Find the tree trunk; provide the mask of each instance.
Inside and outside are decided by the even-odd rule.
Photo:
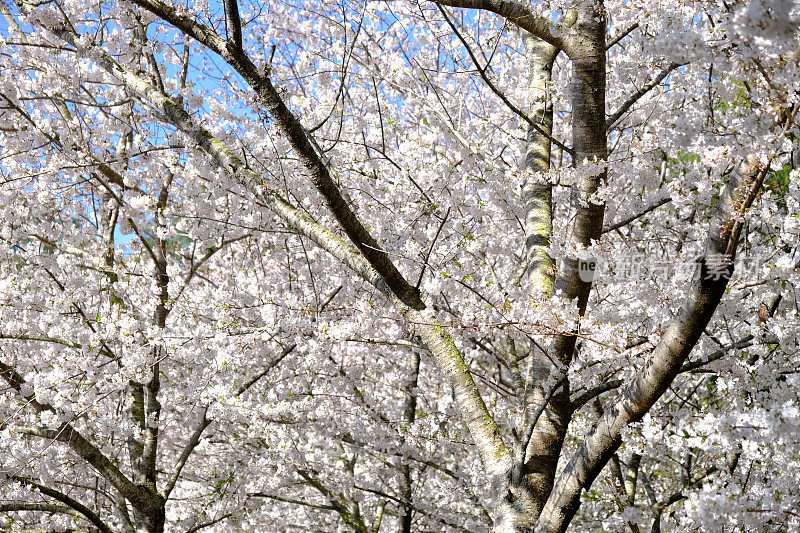
[[[401,474],[400,485],[400,495],[403,501],[399,509],[399,533],[411,533],[412,527],[413,510],[411,505],[413,494],[411,471],[408,459],[401,457],[399,461]],[[416,414],[417,398],[416,393],[420,364],[420,354],[415,350],[411,353],[409,374],[404,393],[404,402],[403,423],[408,426],[414,423]]]

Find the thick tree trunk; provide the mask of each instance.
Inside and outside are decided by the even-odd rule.
[[[557,388],[550,384],[559,372],[550,361],[557,360],[566,365],[570,363],[575,347],[576,336],[571,334],[557,336],[548,354],[533,352],[529,368],[525,407],[527,414],[541,412],[533,428],[524,427],[523,449],[512,472],[510,497],[511,517],[508,531],[521,532],[532,531],[551,493],[564,439],[573,412],[567,379],[559,379]],[[584,4],[579,9],[570,36],[570,56],[572,60],[572,128],[576,167],[585,161],[603,163],[607,155],[605,120],[605,16],[601,4]],[[553,269],[544,248],[550,244],[539,237],[547,225],[552,233],[552,217],[548,221],[543,214],[552,215],[550,185],[545,183],[525,184],[537,206],[528,212],[527,259],[531,265],[531,277],[544,287],[548,280],[545,268]],[[573,187],[578,201],[567,232],[567,246],[586,247],[601,236],[604,206],[588,201],[605,177],[605,171],[581,178]],[[566,256],[554,284],[560,296],[574,301],[581,316],[585,312],[592,280],[581,278],[576,259]],[[528,153],[529,168],[540,172],[549,166],[549,141],[533,134]],[[534,59],[534,75],[548,80],[552,66]],[[547,45],[530,42],[528,49],[532,57],[547,57]],[[545,98],[542,116],[549,121],[548,131],[552,131],[552,104]]]
[[[576,168],[582,166],[584,162],[604,164],[607,156],[607,148],[605,120],[605,14],[601,4],[593,4],[580,10],[570,36],[572,68],[571,94],[573,147]],[[591,197],[606,178],[605,169],[594,174],[581,176],[573,186],[574,216],[570,217],[567,233],[567,245],[586,247],[601,237],[604,211],[604,205],[593,202]],[[562,296],[570,300],[575,299],[581,316],[585,311],[592,280],[582,278],[578,270],[578,260],[572,257],[565,257],[556,282],[556,289],[562,291]],[[564,335],[556,344],[554,354],[566,362],[571,359],[575,341],[575,335]]]
[[[546,298],[551,296],[554,288],[555,264],[549,252],[553,230],[552,185],[547,174],[550,168],[553,109],[551,91],[552,68],[558,49],[527,32],[523,36],[530,75],[529,95],[530,115],[539,127],[530,126],[528,131],[522,195],[525,209],[525,279],[532,296]],[[496,529],[500,531],[524,531],[533,527],[550,492],[555,472],[555,466],[540,460],[542,455],[535,449],[530,455],[525,441],[517,444],[514,466],[509,476],[502,517]],[[524,386],[524,412],[519,434],[525,436],[529,425],[535,422],[529,419],[547,395],[542,385],[550,374],[550,364],[542,350],[531,348]],[[550,413],[543,413],[537,426],[540,442],[543,433],[552,433]]]
[[[529,126],[528,132],[522,194],[525,210],[525,253],[526,279],[532,293],[549,296],[553,290],[555,267],[554,262],[549,252],[553,230],[552,211],[552,185],[546,173],[550,170],[551,144],[553,121],[553,108],[551,94],[551,81],[553,64],[558,51],[555,47],[526,32],[523,37],[531,77],[529,91],[531,117],[540,127]]]

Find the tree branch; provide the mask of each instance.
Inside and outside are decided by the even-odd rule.
[[[527,428],[526,435],[522,442],[520,459],[518,464],[523,465],[528,459],[528,455],[527,451],[531,441],[535,429],[539,419],[546,408],[553,395],[567,382],[567,376],[565,373],[547,393],[540,403],[530,420]]]
[[[643,216],[672,201],[672,197],[666,197],[655,201],[642,209],[642,210],[619,221],[615,222],[603,227],[602,232],[604,234],[623,227]]]
[[[569,42],[563,37],[561,29],[549,19],[533,14],[527,6],[519,2],[506,0],[432,0],[436,5],[470,9],[481,9],[495,13],[503,17],[520,28],[570,54]]]
[[[19,482],[36,488],[39,492],[60,502],[69,508],[81,514],[103,533],[112,533],[111,528],[103,522],[99,516],[93,511],[81,503],[67,495],[61,492],[33,481],[34,480],[21,476],[9,476],[14,480]],[[66,513],[66,511],[50,511],[57,512]],[[43,509],[31,509],[34,510],[45,510]]]
[[[172,300],[172,304],[178,301],[185,290],[189,283],[197,273],[200,268],[216,253],[228,245],[245,239],[251,237],[253,233],[247,233],[240,236],[228,239],[222,239],[219,245],[216,245],[209,248],[200,260],[191,264],[190,269],[183,281],[177,293]]]
[[[237,0],[224,0],[224,4],[226,16],[226,21],[229,41],[233,48],[238,51],[242,51],[242,30],[238,4]]]
[[[490,476],[504,475],[511,466],[511,457],[500,434],[500,430],[482,398],[467,365],[452,339],[435,317],[428,310],[423,312],[410,310],[405,316],[418,328],[421,337],[435,358],[437,365],[444,374],[451,386],[463,420],[476,443],[476,446]]]
[[[263,369],[250,377],[237,389],[235,396],[238,397],[244,393],[273,368],[279,364],[284,358],[296,348],[297,344],[293,343],[284,348],[279,354],[268,362]]]
[[[638,28],[640,23],[637,21],[624,30],[617,36],[612,39],[606,43],[606,50],[607,50],[614,46],[628,35],[637,28]]]
[[[290,498],[288,498],[261,492],[250,493],[249,496],[256,497],[261,497],[285,503],[304,506],[315,509],[329,511],[335,511],[336,509],[332,505],[318,504]]]
[[[587,436],[578,450],[572,457],[559,478],[536,526],[536,533],[564,532],[580,503],[579,497],[583,489],[588,488],[621,443],[621,432],[628,425],[641,419],[664,393],[680,371],[686,359],[705,329],[722,297],[733,269],[733,255],[738,238],[735,221],[750,205],[754,196],[753,189],[760,185],[764,171],[756,166],[742,163],[734,173],[722,193],[709,232],[706,254],[708,261],[714,256],[722,257],[726,276],[708,276],[708,266],[704,259],[699,277],[694,282],[687,302],[667,329],[642,370],[638,372],[632,382],[622,390],[617,400]]]
[[[206,152],[214,165],[231,175],[261,202],[287,224],[331,254],[394,302],[401,314],[416,326],[453,388],[463,418],[477,445],[480,455],[490,474],[503,474],[510,466],[510,456],[500,436],[499,429],[486,406],[463,358],[452,339],[431,312],[422,310],[424,305],[415,291],[410,298],[390,277],[382,276],[371,261],[350,245],[300,210],[289,204],[279,193],[268,187],[264,179],[242,163],[232,151],[209,132],[193,121],[187,112],[172,99],[120,64],[104,50],[91,42],[84,45],[76,32],[65,25],[44,27],[76,48],[83,56],[90,55],[94,62],[123,84],[133,93],[160,111],[164,118],[191,138]],[[191,30],[191,36],[222,43],[218,35],[185,17],[177,15],[174,9],[157,0],[153,0],[155,5],[162,7],[179,23]],[[30,4],[20,4],[25,13],[34,9]],[[135,0],[145,7],[151,5],[150,0]],[[269,79],[263,82],[274,91]],[[404,294],[405,300],[399,294]]]
[[[657,86],[674,70],[688,63],[671,63],[666,67],[653,79],[633,94],[613,113],[606,119],[606,129],[611,129],[624,113],[625,113],[640,99]]]
[[[366,492],[371,493],[386,499],[394,501],[396,504],[409,506],[415,512],[429,517],[438,522],[451,528],[467,532],[467,530],[463,527],[447,521],[423,509],[416,506],[411,502],[406,501],[402,498],[389,494],[383,491],[361,486],[356,486],[357,489]]]
[[[315,147],[313,139],[284,102],[281,96],[268,77],[264,75],[241,49],[235,49],[212,30],[198,23],[189,16],[178,13],[177,9],[159,0],[133,0],[136,4],[163,19],[215,52],[238,72],[253,89],[297,154],[302,165],[308,170],[310,179],[316,188],[323,196],[330,210],[353,243],[384,280],[394,295],[409,307],[420,310],[424,308],[418,292],[402,275],[386,253],[363,225],[342,195],[331,174],[329,166]]]
[[[39,403],[35,398],[35,394],[25,394],[21,391],[26,382],[19,373],[11,366],[0,361],[0,377],[23,398],[27,401],[29,405],[35,409],[39,413],[46,411],[56,412],[52,405]]]
[[[552,195],[553,185],[546,176],[551,167],[552,136],[553,124],[552,71],[558,49],[527,32],[522,36],[530,79],[528,95],[531,108],[539,127],[530,126],[527,133],[524,166],[525,173],[521,193],[525,212],[524,225],[525,239],[523,264],[519,279],[528,282],[531,294],[547,298],[552,295],[557,268],[550,251],[553,234],[553,214]],[[570,152],[574,162],[574,152]]]
[[[298,473],[306,482],[317,490],[327,498],[333,508],[340,516],[345,523],[357,533],[368,533],[368,530],[361,517],[356,503],[354,507],[351,502],[341,494],[334,492],[317,478],[315,474],[309,471],[299,470]]]
[[[622,385],[623,381],[618,379],[614,379],[612,380],[608,380],[600,385],[581,394],[574,396],[570,399],[574,409],[576,410],[601,394],[619,387]]]
[[[57,429],[41,428],[26,428],[26,433],[66,444],[79,456],[93,467],[118,490],[130,502],[143,513],[156,515],[160,510],[160,505],[149,491],[143,487],[138,486],[132,482],[96,447],[69,424],[64,424]]]
[[[56,429],[42,428],[30,428],[27,432],[32,435],[38,436],[67,444],[72,450],[93,467],[133,504],[143,512],[154,511],[157,504],[149,492],[130,481],[101,451],[74,429],[68,422]],[[23,394],[22,389],[25,384],[24,380],[18,372],[10,366],[0,362],[0,377],[4,380],[38,412],[49,411],[56,413],[55,409],[51,405],[38,402],[33,394]]]
[[[572,250],[585,248],[600,240],[605,208],[604,204],[592,198],[607,176],[605,163],[608,157],[607,138],[605,127],[606,18],[602,2],[579,2],[576,13],[574,41],[581,54],[573,54],[573,72],[570,87],[572,107],[572,145],[575,151],[574,164],[579,168],[587,163],[599,165],[578,178],[572,189],[575,201],[566,220],[565,247]],[[514,487],[520,495],[530,495],[530,509],[515,519],[524,521],[525,529],[532,530],[544,511],[557,473],[556,467],[562,453],[564,441],[573,413],[568,381],[553,394],[544,415],[540,417],[531,442],[532,458],[525,466],[527,484]],[[549,370],[551,360],[558,368],[569,365],[575,353],[580,324],[577,320],[567,325],[567,332],[558,334],[548,349],[529,366],[529,376],[539,375],[539,383],[534,382],[526,401],[537,401],[544,396],[542,376]],[[563,299],[576,308],[578,316],[585,316],[592,283],[581,276],[577,254],[567,253],[563,259],[554,281],[554,287]]]
[[[38,511],[51,513],[70,514],[75,510],[65,505],[41,503],[8,503],[6,504],[0,504],[0,512],[34,511]]]
[[[161,495],[164,500],[168,498],[180,476],[182,470],[187,462],[189,457],[199,443],[203,432],[212,422],[207,417],[208,408],[206,407],[203,412],[200,422],[195,429],[189,440],[182,451],[180,456],[177,461],[167,482],[161,491]]]
[[[185,532],[188,533],[195,533],[200,530],[214,525],[220,522],[232,517],[234,515],[231,513],[226,513],[220,517],[207,521],[192,527]]]
[[[684,491],[701,486],[707,477],[718,471],[718,467],[712,465],[712,466],[707,467],[699,474],[691,479],[686,481],[684,487],[674,492],[659,502],[653,509],[657,515],[660,515],[666,508],[679,501],[686,498]]]
[[[695,361],[688,361],[680,369],[680,373],[690,372],[709,364],[725,356],[730,350],[739,350],[753,345],[755,337],[752,335],[747,335],[741,339],[726,346],[721,349],[710,354]],[[766,309],[766,317],[769,318],[773,316],[777,309],[782,297],[780,293],[771,297],[769,301],[765,303]]]
[[[480,63],[466,40],[459,31],[449,17],[443,7],[436,2],[438,8],[445,20],[464,47],[480,75],[486,84],[501,100],[511,111],[527,122],[529,126],[574,158],[575,154],[574,150],[564,144],[553,136],[551,131],[547,131],[543,126],[532,119],[528,114],[523,111],[512,102],[508,98],[493,82],[489,77],[487,73],[487,67],[481,67]]]

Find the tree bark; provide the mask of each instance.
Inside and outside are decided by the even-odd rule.
[[[759,171],[755,164],[741,163],[722,193],[709,232],[705,256],[699,264],[699,275],[695,278],[689,298],[674,321],[670,324],[644,366],[586,437],[578,450],[572,457],[559,478],[536,526],[535,533],[552,533],[565,531],[579,506],[581,492],[589,488],[596,477],[621,444],[621,433],[624,428],[642,418],[669,387],[709,322],[723,295],[733,269],[733,258],[739,235],[734,221],[750,204],[763,179],[765,169]],[[722,266],[725,275],[717,276],[709,275],[709,263],[723,260],[722,265],[712,264],[715,270]]]
[[[553,121],[553,108],[551,94],[551,82],[553,65],[558,49],[526,32],[523,37],[531,77],[530,88],[531,116],[549,136],[532,126],[528,128],[522,197],[525,209],[525,254],[526,276],[531,292],[547,297],[552,295],[555,271],[555,265],[549,251],[553,229],[552,196],[552,185],[546,173],[550,170],[551,144]]]
[[[554,289],[555,265],[550,253],[550,248],[553,228],[552,185],[547,174],[550,168],[553,109],[550,87],[554,60],[560,50],[525,31],[523,37],[530,76],[530,97],[531,116],[541,128],[530,126],[528,130],[522,194],[525,210],[525,280],[533,297],[550,298]],[[549,403],[552,399],[544,389],[544,384],[551,373],[551,365],[546,354],[532,345],[527,355],[528,359],[523,395],[524,411],[518,432],[523,438],[517,445],[514,464],[509,476],[503,516],[497,527],[497,531],[525,531],[533,527],[550,492],[556,469],[542,459],[542,453],[536,448],[544,443],[544,435],[559,432],[550,424],[554,419]],[[531,418],[541,405],[544,409],[536,421]],[[529,446],[527,436],[530,431],[533,446]],[[549,455],[559,450],[548,450]]]
[[[545,388],[546,379],[555,373],[552,361],[556,360],[566,366],[572,359],[576,341],[575,334],[567,333],[556,337],[548,355],[533,353],[529,371],[530,392],[526,396],[525,406],[528,411],[544,405],[544,409],[535,424],[523,455],[524,459],[522,482],[531,498],[528,503],[519,498],[519,523],[514,526],[514,531],[532,531],[552,490],[566,432],[573,413],[568,381],[564,378],[562,385],[551,394]],[[568,37],[570,57],[572,61],[572,118],[574,165],[581,166],[584,160],[604,164],[607,154],[605,119],[605,15],[602,4],[584,3],[577,8],[577,18]],[[591,197],[605,178],[605,170],[595,174],[581,177],[574,187],[578,201],[567,230],[567,247],[587,247],[601,237],[604,206],[591,201]],[[579,271],[577,258],[566,256],[555,280],[556,296],[574,301],[580,316],[585,313],[592,279],[584,279]],[[542,165],[540,161],[545,152],[540,149],[528,154],[532,163]],[[547,264],[540,258],[540,265]],[[539,190],[546,192],[542,185]]]
[[[399,510],[399,533],[411,533],[412,529],[413,509],[412,505],[413,493],[411,470],[408,459],[404,457],[398,458],[401,476],[400,483],[400,495],[403,501]],[[413,350],[410,356],[410,366],[408,380],[405,385],[404,396],[403,423],[409,427],[414,423],[416,417],[417,397],[416,387],[417,388],[420,365],[420,355],[417,350]]]

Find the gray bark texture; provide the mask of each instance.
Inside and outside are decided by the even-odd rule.
[[[684,305],[675,320],[667,329],[645,365],[630,384],[622,390],[619,396],[584,440],[579,449],[570,460],[556,483],[535,529],[536,533],[565,531],[579,506],[581,492],[589,488],[593,481],[621,444],[621,432],[629,424],[639,421],[665,392],[676,376],[710,320],[723,295],[733,268],[733,254],[738,237],[734,230],[734,220],[740,210],[749,206],[747,199],[760,185],[764,173],[755,166],[743,161],[734,174],[721,195],[715,217],[710,226],[705,256],[700,265],[699,273],[694,281],[690,298]],[[708,275],[707,258],[725,256],[727,275],[717,277]]]

